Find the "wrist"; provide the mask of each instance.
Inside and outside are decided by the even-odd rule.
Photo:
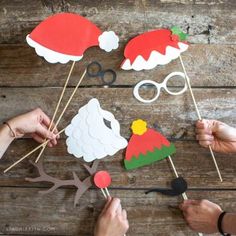
[[[228,219],[229,213],[223,212],[219,215],[218,222],[218,229],[221,234],[222,235],[229,236],[231,235],[227,233],[231,230],[228,227]]]
[[[12,134],[15,138],[19,138],[23,136],[24,134],[22,130],[21,131],[20,126],[19,128],[17,124],[17,120],[18,119],[14,118],[9,120],[5,123],[8,124],[10,131],[11,129]]]
[[[236,222],[236,214],[234,213],[226,213],[223,219],[222,223],[222,227],[223,231],[229,234],[231,234],[235,235],[236,233],[235,220]]]
[[[12,132],[10,128],[9,128],[7,124],[2,124],[0,128],[0,129],[2,140],[4,140],[6,144],[10,144],[15,138],[15,137]]]

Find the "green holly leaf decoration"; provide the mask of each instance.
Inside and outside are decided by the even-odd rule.
[[[180,36],[179,37],[180,41],[185,41],[187,39],[188,35],[189,34],[184,33],[178,26],[175,26],[171,28],[171,30],[172,34]]]

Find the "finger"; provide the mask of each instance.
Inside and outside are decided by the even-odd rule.
[[[205,122],[202,120],[198,120],[196,123],[196,128],[199,129],[204,129],[205,127]]]
[[[127,217],[127,212],[124,208],[122,211],[122,215],[123,219],[125,219],[126,221]]]
[[[212,131],[207,129],[197,129],[196,127],[195,132],[197,134],[202,134],[202,135],[206,134],[211,135],[212,133]]]
[[[50,140],[50,142],[53,146],[57,145],[57,139],[54,139]]]
[[[55,128],[55,125],[52,121],[52,125],[51,123],[51,119],[41,110],[39,110],[40,119],[40,123],[44,124],[47,128],[48,130],[50,126],[51,125],[51,130],[55,130],[52,132],[55,134],[59,133],[58,132],[57,128]]]
[[[199,141],[199,144],[204,147],[208,147],[208,146],[212,145],[213,142],[211,141]]]
[[[32,134],[31,133],[31,137],[37,142],[40,143],[44,143],[45,141],[45,139],[41,137],[41,136],[36,133]],[[48,142],[47,146],[49,147],[53,147],[54,146],[52,142],[50,142],[52,141]]]
[[[205,134],[198,134],[197,136],[196,134],[196,139],[200,141],[213,141],[214,139],[215,138],[211,135]]]
[[[120,215],[122,214],[122,208],[121,204],[120,204],[116,212],[119,216]]]
[[[108,197],[107,201],[102,211],[102,213],[105,213],[107,210],[111,202],[111,199],[113,198],[109,197]]]
[[[120,199],[116,198],[113,198],[111,201],[111,202],[107,210],[108,211],[111,213],[116,213],[118,209],[120,206]]]
[[[179,205],[180,210],[185,211],[186,211],[189,206],[193,205],[197,205],[198,203],[198,201],[197,200],[193,200],[189,199],[191,200],[184,200],[184,202],[183,203]]]
[[[51,139],[55,139],[56,137],[56,135],[49,131],[48,131],[46,127],[40,124],[38,124],[36,128],[36,131],[41,137]]]

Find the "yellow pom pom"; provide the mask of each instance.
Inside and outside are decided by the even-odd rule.
[[[133,120],[131,128],[133,133],[133,134],[140,135],[144,134],[147,130],[147,123],[143,120],[139,119],[134,121]]]

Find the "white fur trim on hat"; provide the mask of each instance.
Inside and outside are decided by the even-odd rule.
[[[83,55],[81,56],[74,56],[61,53],[54,51],[43,46],[31,39],[29,35],[27,35],[26,40],[29,45],[34,48],[35,48],[36,53],[40,56],[46,58],[44,59],[50,63],[59,63],[57,62],[64,64],[70,61],[78,61],[82,59]]]
[[[109,52],[113,50],[113,49],[117,49],[119,46],[119,37],[112,31],[106,31],[102,33],[98,38],[99,43],[99,47],[107,52]]]

